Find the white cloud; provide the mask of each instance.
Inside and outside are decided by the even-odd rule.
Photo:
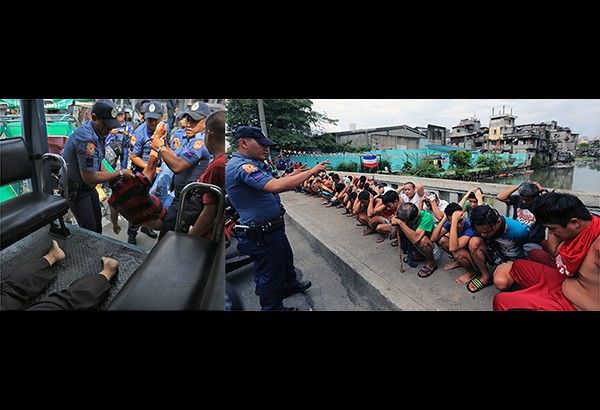
[[[313,99],[313,109],[339,121],[337,125],[324,125],[326,131],[344,131],[349,129],[349,123],[355,123],[357,129],[397,125],[424,126],[431,124],[443,126],[450,128],[458,124],[461,119],[476,116],[484,126],[488,126],[492,108],[496,108],[495,114],[504,105],[507,113],[512,109],[517,118],[517,124],[549,122],[555,120],[560,126],[570,127],[573,132],[587,137],[600,136],[600,100],[584,99],[575,99],[571,100],[561,99],[552,100],[530,99],[407,99],[399,100],[371,99],[358,100],[343,99]]]

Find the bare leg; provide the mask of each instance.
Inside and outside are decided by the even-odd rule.
[[[467,271],[456,279],[456,283],[460,285],[464,285],[468,283],[475,275],[474,270],[474,265],[468,250],[463,248],[453,253],[456,262]]]
[[[498,290],[504,291],[508,290],[515,282],[510,273],[513,263],[512,261],[501,264],[498,266],[494,272],[493,280],[495,285]]]
[[[472,259],[476,266],[482,274],[480,280],[483,284],[487,284],[490,280],[489,273],[487,267],[487,258],[486,245],[483,239],[476,237],[472,237],[469,243],[469,251]]]

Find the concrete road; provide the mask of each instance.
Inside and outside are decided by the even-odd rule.
[[[312,287],[304,293],[292,295],[283,302],[286,307],[297,307],[302,311],[353,311],[374,310],[380,308],[368,300],[372,298],[356,289],[342,277],[338,273],[334,264],[320,253],[318,249],[312,246],[293,225],[287,224],[286,231],[294,253],[294,262],[301,279],[312,281]],[[245,310],[260,310],[259,297],[254,294],[253,269],[251,264],[226,275],[226,279],[240,298]]]

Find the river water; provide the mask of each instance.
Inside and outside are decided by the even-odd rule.
[[[524,181],[531,180],[539,182],[544,187],[598,193],[600,193],[600,163],[589,163],[577,162],[573,167],[567,168],[546,168],[537,170],[528,175],[516,175],[509,177],[496,178],[492,180],[486,181],[511,185],[517,185]]]

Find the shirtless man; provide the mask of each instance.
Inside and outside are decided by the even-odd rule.
[[[600,217],[591,214],[585,207],[579,198],[572,195],[559,193],[550,193],[538,197],[533,206],[533,214],[549,231],[548,245],[550,256],[556,261],[554,266],[540,258],[536,258],[537,262],[530,260],[519,260],[501,265],[493,281],[500,290],[509,289],[515,282],[523,288],[512,292],[501,292],[494,297],[493,306],[495,310],[525,309],[538,310],[600,310]]]

